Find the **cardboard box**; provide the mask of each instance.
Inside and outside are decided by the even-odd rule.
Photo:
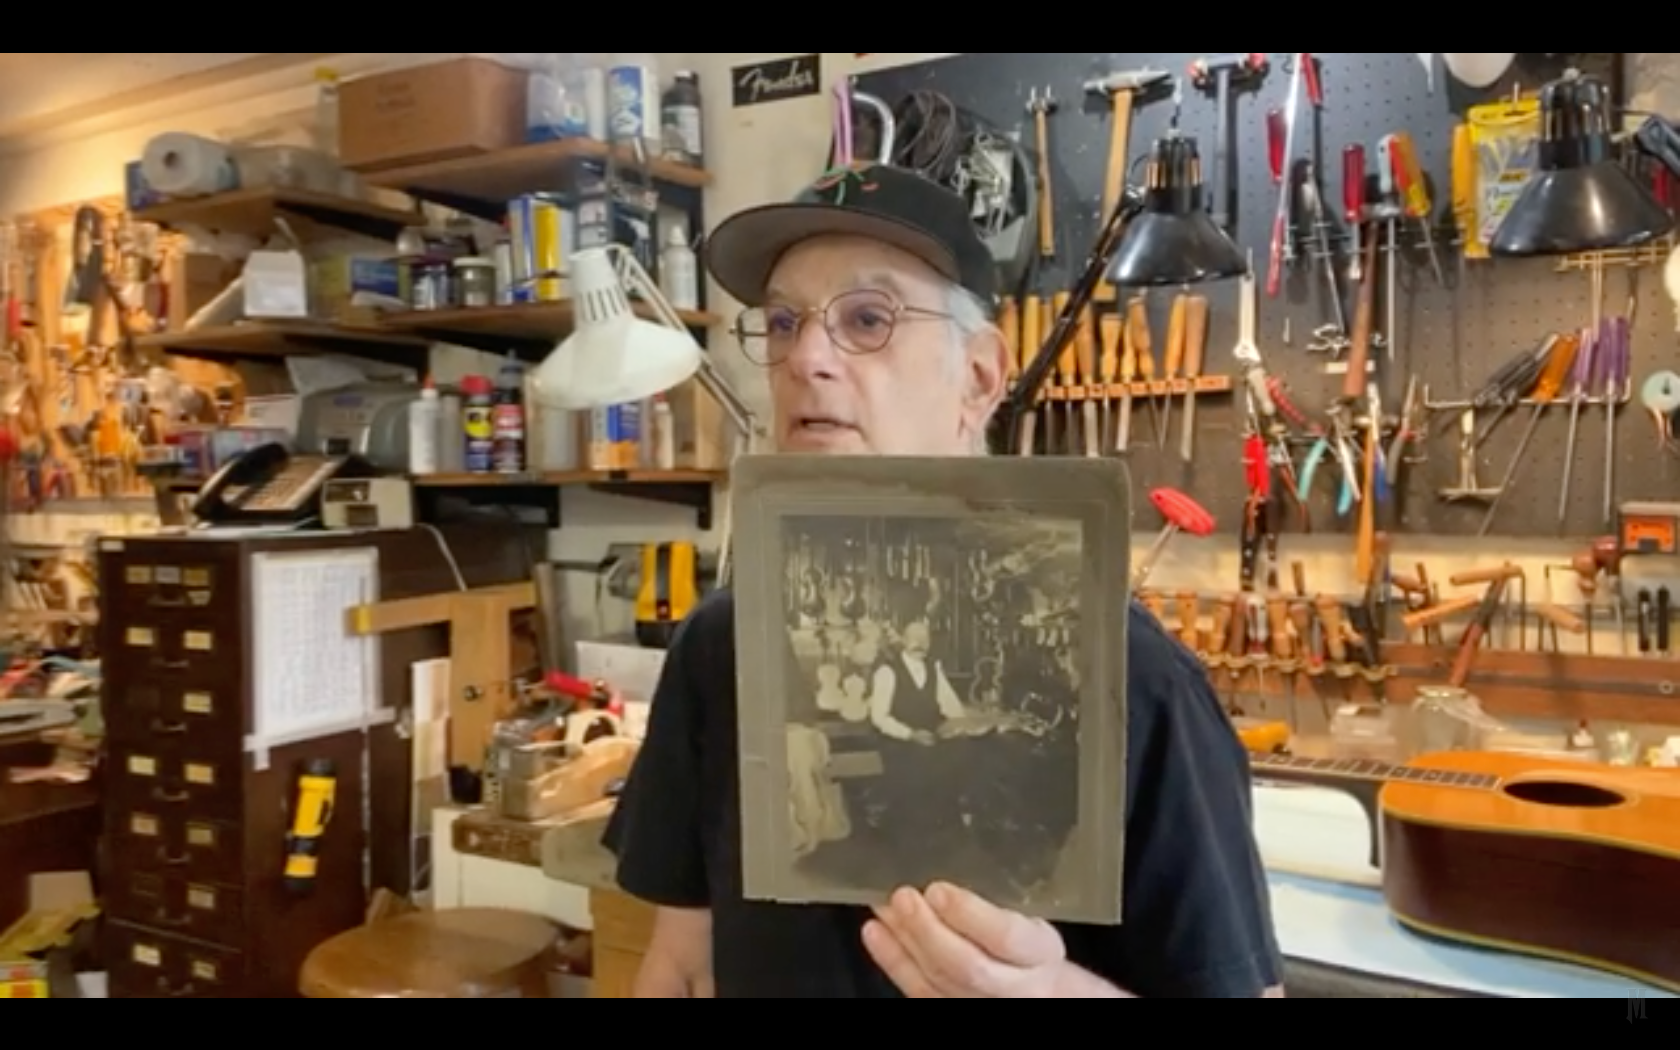
[[[375,171],[514,148],[525,141],[527,74],[480,58],[464,58],[372,75],[344,83],[339,92],[339,151],[341,163],[355,171]]]

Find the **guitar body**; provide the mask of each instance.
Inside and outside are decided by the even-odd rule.
[[[1415,776],[1385,784],[1381,790],[1382,878],[1387,905],[1399,921],[1416,932],[1480,946],[1555,958],[1680,992],[1680,814],[1680,770],[1621,768],[1500,753],[1448,752],[1415,758],[1407,767],[1440,773],[1437,784]]]

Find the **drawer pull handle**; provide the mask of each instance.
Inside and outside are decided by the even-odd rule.
[[[190,863],[190,857],[186,852],[178,855],[170,854],[166,849],[160,848],[157,852],[158,861],[167,866],[184,866]]]
[[[177,804],[189,801],[190,793],[183,791],[165,791],[161,789],[154,789],[154,797],[158,800],[166,803]]]
[[[188,732],[188,726],[183,722],[167,722],[160,719],[153,719],[151,725],[151,729],[153,733],[161,735],[180,735]]]
[[[172,598],[154,597],[149,600],[148,604],[154,608],[183,608],[188,604],[184,598]]]
[[[159,991],[169,997],[184,997],[194,994],[194,985],[191,981],[178,984],[173,984],[168,978],[158,977],[156,984]]]
[[[154,921],[160,925],[177,928],[184,927],[191,925],[191,915],[171,916],[165,908],[157,908]]]
[[[166,670],[183,670],[188,669],[191,665],[191,661],[184,659],[169,660],[159,659],[155,659],[152,661],[155,667]]]

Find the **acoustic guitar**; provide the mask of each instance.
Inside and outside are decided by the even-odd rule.
[[[1422,934],[1472,945],[1558,959],[1680,992],[1680,804],[1680,769],[1632,769],[1492,752],[1444,752],[1420,757],[1403,766],[1361,760],[1320,760],[1252,753],[1255,776],[1345,789],[1378,812],[1382,885],[1387,906],[1402,925]]]

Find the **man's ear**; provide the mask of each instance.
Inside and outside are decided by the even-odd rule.
[[[992,325],[970,337],[966,364],[965,387],[965,406],[977,419],[988,420],[1006,395],[1009,369],[1009,349],[1000,329]]]

